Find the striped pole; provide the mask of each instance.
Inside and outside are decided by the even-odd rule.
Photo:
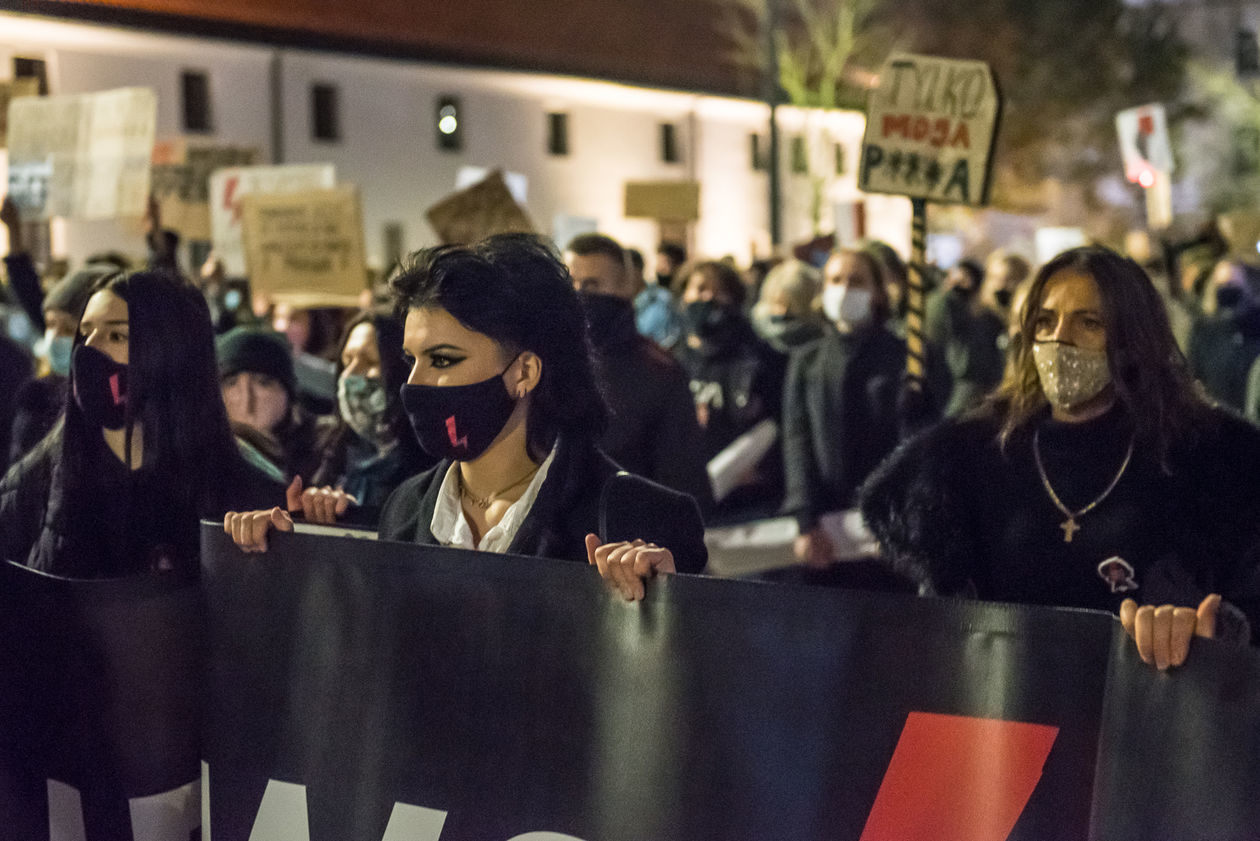
[[[907,322],[907,355],[906,372],[908,383],[912,388],[922,389],[924,374],[924,279],[923,270],[926,263],[926,231],[927,219],[926,200],[922,198],[912,198],[913,215],[912,230],[912,245],[909,278]]]

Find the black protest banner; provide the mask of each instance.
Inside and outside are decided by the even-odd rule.
[[[608,596],[593,571],[565,563],[393,544],[279,534],[267,556],[244,556],[213,529],[203,535],[210,616],[209,812],[215,841],[314,839],[629,839],[1038,839],[1250,838],[1256,824],[1254,751],[1238,761],[1202,754],[1181,728],[1211,746],[1226,738],[1255,746],[1260,714],[1240,701],[1260,688],[1256,656],[1196,642],[1190,665],[1162,675],[1137,662],[1113,619],[1103,614],[828,591],[680,577],[656,581],[644,603],[629,605]],[[1177,774],[1177,798],[1161,799],[1168,784],[1146,778],[1151,767]],[[1183,815],[1212,816],[1198,834],[1180,833]],[[1223,723],[1211,701],[1233,698]],[[1222,789],[1204,769],[1235,777]],[[1224,809],[1211,806],[1223,790],[1233,799]]]
[[[28,841],[169,841],[195,838],[200,822],[199,721],[203,643],[202,601],[196,581],[159,577],[90,581],[55,578],[9,563],[0,564],[0,837]]]

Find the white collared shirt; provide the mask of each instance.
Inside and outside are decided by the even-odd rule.
[[[430,527],[433,535],[442,546],[496,553],[505,553],[511,545],[521,525],[528,515],[552,464],[556,452],[555,447],[540,466],[522,496],[509,507],[500,521],[486,532],[478,544],[462,509],[459,470],[459,462],[451,463],[440,488]]]

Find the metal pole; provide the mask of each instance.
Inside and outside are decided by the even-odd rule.
[[[273,165],[285,163],[284,128],[283,112],[284,104],[282,51],[276,48],[272,53],[269,70],[269,82],[271,130],[271,156]]]
[[[780,137],[776,111],[781,100],[781,90],[779,82],[779,61],[777,48],[778,0],[766,0],[766,16],[763,34],[765,59],[762,77],[763,98],[770,107],[769,130],[769,227],[772,246],[777,249],[782,242],[782,228],[780,148]]]
[[[924,198],[912,198],[913,213],[911,261],[909,277],[907,324],[907,359],[906,372],[909,383],[912,387],[922,388],[924,373],[924,272],[926,261],[927,206]]]

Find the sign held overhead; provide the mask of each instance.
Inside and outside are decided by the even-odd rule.
[[[866,192],[902,195],[934,202],[976,205],[987,203],[993,150],[1000,110],[1000,97],[993,74],[985,62],[896,53],[888,58],[881,72],[879,86],[870,96],[859,177],[859,188]]]

